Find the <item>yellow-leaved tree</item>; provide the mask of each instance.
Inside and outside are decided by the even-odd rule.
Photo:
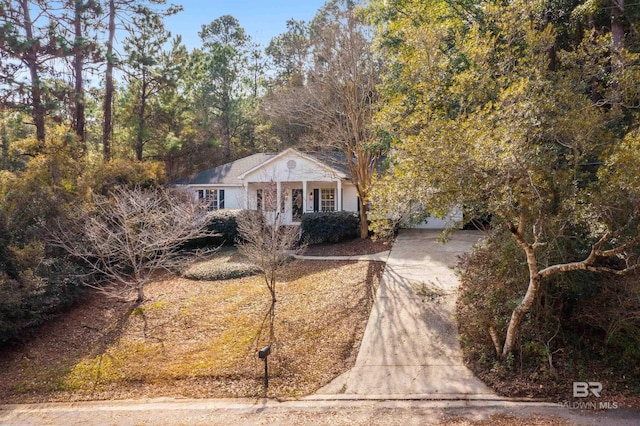
[[[466,217],[489,215],[508,231],[521,252],[512,254],[527,263],[528,275],[526,290],[516,302],[506,326],[492,335],[499,357],[505,358],[513,351],[520,324],[540,293],[541,284],[550,277],[573,270],[623,274],[638,268],[635,252],[640,241],[640,194],[638,148],[638,77],[638,43],[632,39],[623,39],[601,20],[615,13],[608,9],[585,11],[585,4],[561,5],[538,0],[503,2],[471,0],[447,1],[375,0],[369,10],[370,19],[377,24],[378,48],[390,63],[383,84],[384,109],[377,117],[378,124],[395,138],[390,158],[390,173],[375,182],[373,194],[378,219],[422,206],[433,212],[444,212],[456,205],[464,206]],[[548,255],[563,241],[582,239],[582,249],[561,258]]]

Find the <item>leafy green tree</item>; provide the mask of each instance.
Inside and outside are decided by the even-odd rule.
[[[46,133],[46,123],[47,105],[46,86],[42,75],[47,73],[52,58],[59,54],[59,46],[55,38],[54,27],[42,17],[49,6],[47,1],[32,2],[28,0],[12,1],[5,0],[0,3],[0,56],[2,70],[0,76],[2,78],[0,90],[4,91],[3,98],[5,103],[13,107],[17,107],[30,111],[37,138],[44,147]],[[25,68],[27,72],[26,75],[22,72]]]
[[[384,80],[385,107],[378,117],[379,124],[394,137],[390,174],[376,182],[378,217],[385,217],[395,205],[422,206],[435,213],[444,213],[454,205],[465,206],[467,215],[491,214],[505,225],[520,250],[529,272],[527,291],[512,312],[508,327],[502,331],[501,358],[512,353],[519,326],[537,298],[544,280],[557,274],[578,270],[622,274],[638,268],[633,253],[640,240],[638,201],[640,189],[633,177],[634,169],[620,166],[631,160],[628,148],[636,142],[637,113],[629,107],[640,99],[631,82],[639,72],[633,47],[608,33],[599,35],[576,16],[577,22],[587,26],[568,34],[561,23],[548,18],[560,12],[569,16],[584,4],[550,5],[546,2],[428,1],[374,1],[369,13],[378,26],[378,44],[391,63]],[[546,256],[572,239],[585,239],[586,244],[576,251],[558,256]],[[593,102],[593,90],[597,90],[599,102]],[[546,263],[550,258],[563,259],[556,263]]]
[[[248,47],[250,39],[240,25],[237,19],[229,15],[225,15],[218,18],[209,24],[203,25],[199,35],[203,43],[200,60],[203,67],[202,79],[197,89],[198,93],[199,106],[203,108],[204,117],[201,126],[208,127],[212,125],[215,127],[215,136],[221,141],[223,162],[228,162],[231,158],[232,139],[236,136],[236,131],[244,124],[240,106],[246,94],[243,85],[243,71],[247,65],[248,57]]]
[[[125,40],[126,64],[128,88],[133,109],[132,115],[135,141],[135,158],[139,161],[143,161],[144,148],[149,139],[148,121],[149,117],[149,102],[162,90],[166,87],[174,85],[179,75],[180,68],[179,64],[167,63],[162,63],[161,58],[164,47],[171,35],[164,27],[163,20],[164,15],[173,11],[162,13],[143,7],[132,19],[132,24],[127,26],[129,35]],[[179,41],[174,41],[174,50],[180,50]]]
[[[108,160],[111,158],[112,152],[111,142],[113,130],[113,100],[115,91],[114,78],[114,68],[118,67],[121,62],[114,48],[114,43],[118,26],[126,26],[135,16],[140,14],[144,15],[156,14],[159,16],[166,16],[175,14],[182,10],[181,6],[170,5],[166,10],[152,8],[153,5],[165,5],[167,0],[148,0],[144,3],[134,0],[107,0],[106,10],[107,34],[105,45],[105,84],[103,104],[102,140],[103,150],[103,159]]]
[[[258,129],[263,144],[268,146],[273,150],[299,145],[314,134],[306,123],[290,110],[291,88],[301,89],[305,84],[306,72],[309,68],[311,63],[311,44],[309,26],[306,22],[290,19],[287,23],[287,31],[273,38],[265,50],[266,55],[270,58],[271,71],[275,72],[275,76],[269,80],[267,93],[262,100],[260,108],[260,115],[265,124]]]
[[[98,18],[102,12],[99,2],[92,0],[68,0],[64,3],[64,7],[58,23],[60,27],[62,48],[65,56],[71,57],[72,81],[73,79],[72,111],[73,115],[72,126],[81,143],[84,144],[86,139],[86,95],[85,82],[86,78],[85,67],[97,57],[97,31],[99,24]],[[57,19],[56,15],[51,15],[50,19]]]
[[[288,82],[293,78],[298,79],[300,84],[302,81],[304,67],[308,64],[311,45],[309,30],[308,26],[304,21],[300,21],[293,19],[289,19],[286,24],[287,31],[271,39],[270,44],[265,48],[265,53],[269,56],[277,74],[276,83],[280,85]]]

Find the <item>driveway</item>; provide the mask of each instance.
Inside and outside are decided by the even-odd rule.
[[[461,231],[454,233],[446,244],[439,242],[439,231],[411,229],[401,230],[390,252],[354,368],[340,376],[309,398],[314,399],[394,399],[499,399],[492,390],[482,383],[463,363],[454,315],[459,282],[453,270],[459,255],[467,251],[482,237],[477,231]]]

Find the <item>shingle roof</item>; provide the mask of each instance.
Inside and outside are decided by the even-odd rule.
[[[340,152],[306,152],[306,154],[314,158],[318,161],[338,171],[344,173],[348,177],[350,177],[350,172],[347,166],[347,158],[345,154]]]
[[[276,154],[270,153],[258,153],[237,160],[199,173],[192,178],[184,178],[175,182],[178,184],[200,185],[217,184],[241,184],[242,182],[237,177],[246,171],[266,161]]]
[[[200,185],[223,184],[241,184],[243,181],[237,178],[244,173],[272,158],[279,154],[271,153],[258,153],[237,160],[208,170],[203,171],[190,178],[182,178],[174,181],[174,184],[183,185]],[[326,153],[312,152],[306,152],[302,154],[307,155],[324,164],[350,177],[350,173],[346,163],[346,154],[339,152],[330,152]],[[379,162],[378,167],[381,167]]]

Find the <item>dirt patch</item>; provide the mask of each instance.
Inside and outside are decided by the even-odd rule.
[[[348,241],[334,244],[330,243],[326,243],[308,246],[303,254],[309,256],[348,256],[369,254],[373,254],[389,250],[391,249],[392,242],[387,240],[377,239],[379,240],[373,240],[369,238],[365,239],[358,238]]]
[[[146,289],[148,300],[134,309],[130,303],[116,301],[95,293],[73,309],[41,327],[32,339],[16,347],[0,351],[0,400],[7,402],[32,402],[161,397],[253,397],[265,395],[262,386],[264,364],[256,356],[256,350],[270,342],[274,351],[269,358],[270,378],[269,397],[295,397],[311,393],[351,367],[357,354],[383,265],[371,262],[293,261],[278,286],[278,301],[275,308],[273,340],[269,341],[269,297],[259,276],[221,281],[195,281],[169,276],[152,283]]]

